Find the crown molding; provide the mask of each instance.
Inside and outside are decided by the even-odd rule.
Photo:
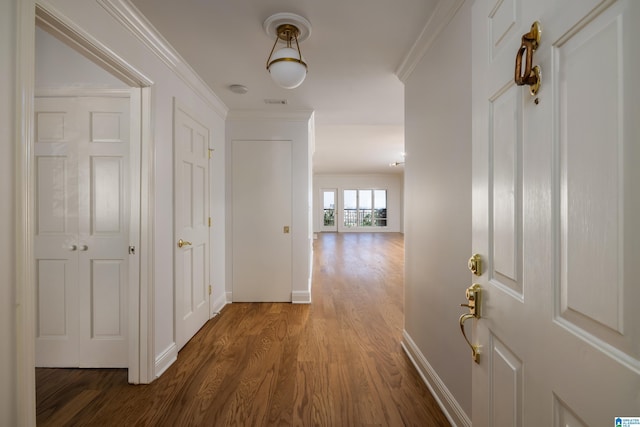
[[[222,101],[170,44],[129,0],[96,0],[101,6],[164,63],[209,106],[224,119],[229,111],[227,106]]]
[[[437,5],[435,10],[427,22],[418,38],[409,50],[395,72],[398,78],[405,84],[408,78],[442,31],[449,23],[466,0],[440,0]]]

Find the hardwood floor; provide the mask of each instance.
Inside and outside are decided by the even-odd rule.
[[[150,385],[128,385],[126,370],[110,369],[37,369],[37,423],[44,426],[86,425],[103,426],[272,426],[449,426],[448,422],[400,346],[403,323],[403,235],[394,233],[338,234],[324,233],[314,243],[313,303],[309,305],[262,303],[239,303],[227,305],[217,317],[208,322],[182,350],[177,361],[158,379]]]

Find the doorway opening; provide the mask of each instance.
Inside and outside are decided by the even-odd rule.
[[[151,122],[150,118],[152,81],[120,58],[97,40],[46,4],[25,3],[19,14],[20,28],[18,69],[21,76],[18,83],[21,103],[17,105],[21,144],[18,152],[19,164],[16,169],[16,180],[18,189],[16,235],[21,242],[17,250],[18,291],[21,303],[18,320],[21,337],[16,350],[19,365],[17,374],[19,379],[18,411],[21,424],[35,424],[35,334],[38,318],[36,306],[37,296],[37,275],[34,267],[35,257],[34,244],[36,233],[36,193],[37,177],[35,159],[35,86],[33,77],[36,71],[35,31],[44,30],[122,82],[129,89],[131,114],[130,129],[131,141],[130,164],[134,166],[129,182],[130,194],[128,198],[130,205],[129,214],[125,217],[129,230],[127,240],[132,249],[128,256],[129,268],[126,277],[128,302],[125,308],[128,320],[124,326],[127,330],[127,352],[128,381],[132,383],[145,383],[153,380],[153,297],[150,265],[153,258],[152,237],[148,231],[152,223],[153,192]]]

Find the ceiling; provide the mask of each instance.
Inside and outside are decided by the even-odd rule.
[[[389,167],[390,162],[402,161],[404,142],[404,100],[403,85],[394,74],[421,33],[439,0],[131,0],[135,5],[231,110],[267,110],[286,111],[310,109],[315,111],[316,149],[314,156],[314,173],[348,174],[353,173],[401,173],[403,167]],[[263,21],[278,12],[296,13],[309,20],[312,26],[310,37],[299,46],[309,67],[307,78],[299,88],[289,90],[277,87],[264,67],[274,40],[264,32]],[[248,93],[242,95],[231,92],[228,87],[233,83],[248,87]],[[265,104],[266,99],[286,100],[286,105]]]

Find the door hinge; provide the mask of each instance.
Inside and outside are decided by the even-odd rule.
[[[210,284],[208,287],[208,292],[210,296],[212,293],[212,287]]]
[[[212,225],[212,220],[210,216],[208,219],[208,226],[211,227]]]
[[[216,150],[212,149],[208,149],[208,158],[211,159],[212,157],[213,150],[214,151]]]

